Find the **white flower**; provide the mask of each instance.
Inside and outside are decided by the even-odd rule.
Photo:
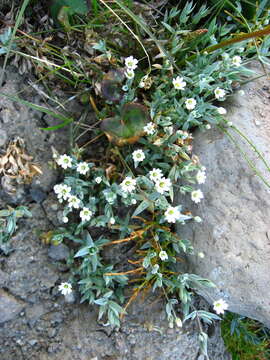
[[[240,96],[244,96],[245,95],[245,91],[243,90],[239,90],[238,93]]]
[[[162,261],[164,261],[168,259],[168,255],[167,255],[166,251],[162,251],[164,250],[160,251],[159,256]]]
[[[60,192],[60,190],[62,186],[62,184],[56,184],[53,189],[55,190],[53,191],[57,194],[61,193]]]
[[[130,70],[135,70],[137,68],[138,60],[133,57],[134,56],[130,56],[125,59],[125,63],[126,67]]]
[[[131,177],[127,176],[129,177],[126,177],[120,185],[124,192],[131,192],[135,190],[136,184],[136,180],[131,178]]]
[[[62,219],[63,224],[64,223],[68,223],[69,220],[67,216],[64,216]]]
[[[114,225],[115,223],[115,218],[111,217],[109,221],[111,225]]]
[[[201,217],[197,216],[195,216],[194,219],[195,222],[199,223],[203,222],[202,221]]]
[[[228,309],[228,304],[222,299],[218,299],[220,300],[214,301],[213,305],[214,309],[217,314],[224,314],[224,311]]]
[[[202,260],[205,256],[206,255],[202,252],[198,252],[198,254],[197,254],[199,258],[202,258]]]
[[[57,195],[58,199],[61,200],[59,199],[67,200],[70,195],[71,189],[71,187],[65,184],[58,184],[54,186],[54,190]]]
[[[185,86],[186,86],[186,82],[182,79],[184,78],[182,77],[177,76],[174,80],[173,78],[173,85],[175,89],[180,90],[184,90]]]
[[[205,128],[208,130],[212,129],[211,128],[211,125],[210,124],[206,124]]]
[[[204,196],[203,195],[202,191],[200,190],[195,190],[191,192],[191,200],[195,202],[195,203],[199,203]]]
[[[175,324],[176,322],[177,327],[182,327],[182,322],[180,318],[176,317],[175,320]]]
[[[72,285],[69,283],[65,282],[60,284],[58,288],[61,293],[61,294],[65,296],[70,294],[72,291]]]
[[[198,183],[198,184],[202,184],[205,183],[206,177],[206,175],[204,171],[198,171],[197,176],[196,174],[196,179]]]
[[[136,199],[132,199],[131,202],[134,206],[137,202],[137,200]]]
[[[150,179],[155,182],[159,180],[163,177],[163,174],[161,170],[157,168],[152,168],[154,169],[150,171],[149,174]]]
[[[158,193],[163,194],[164,192],[169,191],[170,188],[172,184],[171,185],[171,180],[167,178],[163,178],[165,177],[158,179],[155,184],[155,187]]]
[[[185,105],[188,110],[193,110],[195,107],[197,102],[196,101],[194,98],[190,98],[185,101]]]
[[[145,155],[143,151],[140,149],[136,150],[132,153],[132,155],[134,162],[138,162],[136,163],[143,161],[145,159]]]
[[[102,178],[100,177],[96,177],[95,180],[96,183],[99,184],[102,182]]]
[[[65,169],[73,167],[72,166],[72,158],[69,156],[65,154],[63,155],[61,155],[57,160],[57,164],[63,168]]]
[[[148,135],[153,135],[155,132],[155,124],[153,122],[149,122],[148,124],[143,127],[145,128],[143,128],[145,133]]]
[[[228,121],[227,124],[227,126],[231,127],[232,125],[233,127],[233,123],[230,121]]]
[[[155,264],[152,268],[151,273],[153,274],[157,274],[157,273],[159,269],[159,265],[157,264]]]
[[[231,61],[232,63],[235,67],[239,67],[241,65],[241,61],[242,61],[240,56],[237,55],[233,57]]]
[[[217,110],[220,115],[225,115],[227,112],[227,110],[223,107],[218,107]]]
[[[73,206],[76,209],[78,209],[80,205],[80,199],[77,197],[73,195],[70,195],[68,199],[68,206],[72,208]]]
[[[129,79],[133,79],[135,75],[134,71],[132,69],[128,68],[125,72],[125,76]]]
[[[166,221],[168,221],[170,223],[174,223],[178,220],[180,219],[181,215],[178,209],[178,207],[174,207],[170,206],[171,207],[168,207],[164,215],[165,215]]]
[[[220,88],[216,88],[214,91],[216,99],[219,99],[224,98],[224,97],[226,94],[225,90]]]
[[[77,172],[83,175],[85,175],[89,170],[89,166],[86,162],[82,162],[78,164],[77,167]]]
[[[81,221],[89,221],[93,214],[93,213],[89,208],[85,207],[80,211],[80,215],[79,213],[81,219],[83,220]]]
[[[206,171],[206,167],[205,166],[201,166],[201,170],[204,171]]]

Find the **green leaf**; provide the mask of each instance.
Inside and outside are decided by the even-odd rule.
[[[176,30],[168,24],[162,21],[161,23],[163,24],[163,25],[170,33],[175,34]]]
[[[13,210],[9,210],[3,209],[5,210],[0,210],[0,217],[6,217],[11,215]]]
[[[108,303],[108,299],[103,297],[102,298],[95,300],[94,301],[95,304],[102,306],[106,305]]]
[[[85,241],[88,246],[89,247],[90,247],[94,246],[94,242],[89,232],[87,231],[84,232],[84,237]]]
[[[88,246],[81,248],[74,256],[74,258],[78,257],[82,257],[89,254],[89,250],[91,247],[92,246]]]
[[[112,312],[112,309],[109,309],[108,312],[108,319],[111,325],[113,326],[120,327],[119,315],[118,317],[113,310]]]
[[[123,308],[118,304],[115,302],[110,300],[108,304],[109,304],[109,308],[114,312],[116,316],[120,316],[118,315],[123,312]]]
[[[8,217],[8,220],[6,228],[6,232],[10,233],[8,234],[13,234],[13,233],[15,230],[16,226],[16,222],[14,217],[12,215],[9,219]]]
[[[132,217],[136,216],[145,210],[150,206],[151,206],[151,202],[147,201],[149,200],[144,200],[136,209],[133,214]]]

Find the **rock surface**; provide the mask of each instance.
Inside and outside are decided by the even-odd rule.
[[[0,320],[0,324],[13,319],[22,311],[25,305],[24,303],[18,300],[13,296],[5,291],[1,289],[0,290],[0,315],[1,313]]]
[[[60,244],[58,245],[51,245],[48,250],[48,256],[53,260],[58,261],[65,260],[68,258],[69,254],[69,248],[64,244]]]
[[[190,204],[191,211],[203,219],[202,224],[194,223],[178,229],[182,237],[188,237],[192,242],[196,251],[202,251],[205,255],[204,259],[194,256],[189,258],[189,270],[210,279],[217,285],[217,289],[203,293],[210,303],[222,297],[228,302],[231,311],[256,319],[270,327],[270,273],[269,269],[270,257],[270,194],[269,187],[261,179],[256,176],[237,148],[224,133],[216,129],[196,134],[194,140],[194,153],[199,156],[201,163],[206,167],[208,176],[205,184],[201,186],[205,199],[198,205]],[[270,165],[270,150],[269,146],[270,136],[270,93],[269,80],[264,77],[248,84],[244,87],[245,95],[235,94],[229,102],[221,105],[228,109],[227,118],[248,137],[263,155],[266,160]],[[270,174],[265,165],[251,150],[250,146],[231,128],[226,128],[252,160],[265,179],[270,184]],[[254,63],[252,68],[258,72],[263,71]]]

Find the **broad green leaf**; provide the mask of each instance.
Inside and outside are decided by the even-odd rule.
[[[87,246],[82,248],[74,255],[74,258],[79,257],[81,257],[89,254],[89,250],[91,246]]]

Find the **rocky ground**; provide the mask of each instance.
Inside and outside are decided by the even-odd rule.
[[[61,214],[58,203],[51,191],[53,186],[57,182],[59,175],[49,164],[52,158],[51,145],[63,153],[68,147],[68,128],[52,132],[46,132],[39,129],[52,123],[49,117],[18,103],[0,97],[0,149],[3,154],[8,143],[18,136],[24,140],[27,152],[34,157],[33,161],[41,166],[43,174],[34,178],[32,183],[26,186],[17,185],[15,193],[9,194],[2,180],[0,207],[2,210],[8,205],[26,204],[33,214],[32,218],[19,220],[17,232],[10,242],[10,250],[8,254],[0,253],[0,360],[7,360],[70,360],[163,360],[167,359],[196,360],[204,359],[199,355],[198,332],[195,324],[188,324],[182,329],[168,329],[165,314],[161,309],[161,300],[148,298],[132,306],[119,331],[114,331],[109,327],[97,323],[95,309],[86,305],[80,305],[76,291],[71,303],[66,303],[64,297],[58,292],[58,285],[68,278],[65,260],[68,255],[68,248],[64,245],[57,247],[42,244],[39,237],[41,232],[50,230],[57,224]],[[11,95],[23,92],[24,98],[44,106],[44,99],[29,86],[29,76],[20,77],[15,68],[9,67],[6,72],[4,85],[0,91]],[[230,359],[224,348],[223,342],[220,336],[220,327],[216,326],[205,330],[209,333],[210,359]],[[82,110],[76,102],[70,104],[74,118],[78,118]],[[88,114],[87,120],[91,121],[91,114]]]

